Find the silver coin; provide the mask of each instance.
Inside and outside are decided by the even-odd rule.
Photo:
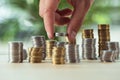
[[[101,50],[100,54],[101,54],[100,58],[102,62],[114,62],[115,60],[115,55],[114,51],[110,50]]]
[[[68,45],[65,45],[66,51],[66,62],[69,63],[79,63],[80,62],[79,53],[79,45],[70,44],[66,44]]]
[[[120,50],[119,46],[119,42],[111,42],[110,41],[106,42],[106,43],[108,50],[114,50],[116,55],[116,58],[118,61],[120,53],[119,48]]]
[[[82,48],[82,58],[85,59],[92,60],[96,60],[97,59],[96,56],[96,46],[95,48],[96,43],[96,39],[94,38],[86,38],[82,39],[82,46],[81,44]]]
[[[55,34],[56,37],[63,36],[67,36],[68,34],[67,33],[57,32]]]
[[[46,54],[46,43],[45,38],[46,37],[42,36],[36,35],[38,36],[32,36],[31,39],[32,37],[33,47],[37,47],[35,48],[40,47],[44,48],[42,50],[42,59],[45,60]]]
[[[16,63],[24,61],[23,60],[23,56],[22,58],[23,52],[23,42],[19,41],[10,41],[12,42],[8,42],[9,46],[8,50],[9,48],[9,61],[12,62],[16,62]]]

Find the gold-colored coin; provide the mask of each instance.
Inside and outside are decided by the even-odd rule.
[[[82,30],[82,33],[92,33],[93,31],[93,29],[86,29]]]
[[[63,47],[53,47],[53,49],[52,62],[54,64],[64,64],[65,62],[64,63],[65,52],[65,48]]]
[[[83,40],[85,38],[94,38],[93,29],[85,29],[83,30],[82,31],[82,36]]]
[[[98,24],[98,29],[109,29],[109,24]]]
[[[44,48],[40,47],[33,47],[28,49],[29,51],[29,62],[32,63],[41,63],[42,59],[42,49]]]
[[[52,56],[53,52],[52,52],[54,45],[55,47],[56,40],[46,40],[46,56],[47,54],[46,59],[52,59]]]
[[[65,37],[66,42],[68,42],[68,44],[76,44],[76,38],[75,40],[71,42],[72,41],[69,41],[68,37]]]

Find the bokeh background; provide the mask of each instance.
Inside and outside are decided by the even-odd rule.
[[[41,17],[40,17],[38,13],[39,9],[39,0],[0,0],[0,54],[3,55],[8,54],[8,42],[11,41],[23,41],[25,45],[25,48],[27,48],[32,44],[31,41],[31,36],[36,35],[44,35],[47,40],[48,38],[45,31],[43,21]],[[97,37],[97,25],[100,24],[110,24],[111,37],[111,41],[118,41],[119,43],[120,39],[119,35],[120,33],[120,0],[95,0],[95,1],[85,18],[84,22],[77,36],[77,43],[81,45],[81,30],[86,28],[87,29],[91,28],[94,29],[95,35],[96,39]],[[73,8],[68,4],[67,4],[66,0],[61,0],[61,2],[59,6],[59,9],[69,8]],[[56,31],[65,31],[66,28],[65,27],[66,25],[62,27],[60,27],[60,29],[56,27]]]

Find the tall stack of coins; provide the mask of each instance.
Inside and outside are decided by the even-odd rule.
[[[100,51],[101,55],[100,56],[101,62],[114,62],[115,60],[115,52],[110,50],[102,50]]]
[[[106,42],[106,44],[108,48],[108,50],[110,50],[114,51],[116,56],[115,55],[115,59],[117,59],[118,61],[119,57],[119,53],[120,55],[119,48],[119,42]]]
[[[69,63],[79,63],[80,62],[79,53],[79,45],[71,44],[67,44],[66,46],[65,44],[66,52],[66,62]]]
[[[55,64],[65,64],[65,47],[53,47],[53,48],[52,52],[53,50],[52,59],[52,63]]]
[[[29,48],[28,52],[29,50],[29,62],[32,63],[41,63],[42,61],[42,47],[37,48],[39,47],[31,47],[33,48]]]
[[[100,51],[103,50],[107,50],[106,42],[109,41],[110,41],[110,34],[109,29],[110,31],[109,26],[109,24],[99,24],[98,27],[98,31],[99,43],[98,41],[99,45],[98,48],[99,46],[99,58],[100,56]]]
[[[38,47],[37,48],[42,47],[42,59],[44,60],[46,56],[46,46],[45,37],[43,36],[32,36],[33,47],[36,47],[34,48]]]
[[[83,30],[82,31],[82,36],[83,40],[85,38],[94,38],[93,29],[85,29]]]
[[[46,59],[52,59],[52,53],[53,55],[52,50],[55,45],[56,41],[54,40],[46,40]]]
[[[9,62],[12,63],[22,63],[23,61],[23,43],[19,41],[12,41],[14,42],[9,42]]]
[[[96,39],[92,38],[85,38],[83,39],[82,40],[82,58],[85,59],[92,60],[96,60],[97,59],[96,56],[96,49],[95,45],[96,43]]]

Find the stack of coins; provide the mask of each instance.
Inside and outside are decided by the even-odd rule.
[[[23,49],[23,60],[27,60],[27,55],[28,57],[26,49]]]
[[[93,29],[85,29],[83,30],[82,31],[82,36],[83,40],[85,38],[94,38]]]
[[[83,39],[82,40],[82,58],[85,59],[92,60],[96,60],[97,59],[96,56],[96,49],[95,45],[96,43],[96,39],[92,38],[85,38]]]
[[[66,52],[66,62],[69,63],[79,63],[80,62],[79,53],[79,45],[71,44],[67,44],[66,46],[65,44]]]
[[[45,60],[46,54],[46,48],[45,37],[43,36],[32,36],[33,47],[38,47],[36,48],[42,47],[42,59]]]
[[[52,63],[55,64],[65,64],[65,47],[53,47],[53,51],[52,49],[53,53],[52,58]]]
[[[106,42],[109,41],[110,41],[110,35],[109,28],[109,24],[99,24],[98,27],[98,31],[99,43],[98,41],[99,45],[98,48],[99,46],[99,58],[100,56],[100,51],[103,50],[107,50]]]
[[[55,45],[56,46],[61,47],[65,47],[66,44],[68,44],[68,42],[58,41],[57,41]]]
[[[53,55],[52,50],[55,45],[56,41],[54,40],[46,40],[46,59],[52,59],[52,53]]]
[[[23,61],[23,43],[19,41],[12,41],[14,42],[9,42],[9,62],[12,63],[22,63]]]
[[[101,53],[100,57],[101,61],[102,62],[114,62],[115,60],[115,52],[110,50],[101,50],[100,54]]]
[[[110,50],[114,51],[116,56],[115,59],[117,59],[118,61],[119,57],[119,52],[120,54],[119,49],[119,42],[106,42],[106,44],[108,48],[108,50]]]
[[[30,48],[29,47],[28,53],[29,51],[29,62],[32,63],[41,63],[42,61],[42,46],[41,48],[39,47],[40,48],[34,47]]]

